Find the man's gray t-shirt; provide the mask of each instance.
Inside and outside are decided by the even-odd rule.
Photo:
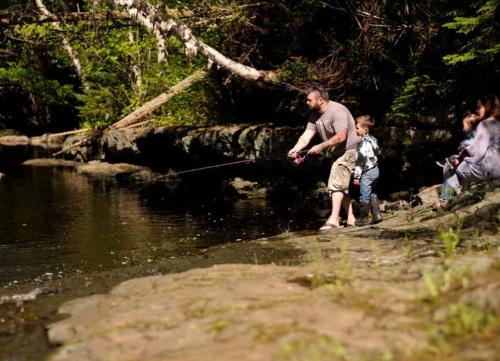
[[[322,114],[318,112],[313,112],[308,119],[307,129],[315,130],[324,142],[331,138],[340,131],[344,131],[347,136],[346,142],[337,145],[334,149],[330,151],[333,156],[340,156],[347,150],[355,149],[361,138],[356,132],[355,123],[354,119],[347,107],[337,102],[329,101],[326,111]]]

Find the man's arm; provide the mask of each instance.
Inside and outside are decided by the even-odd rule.
[[[325,150],[328,149],[335,147],[337,145],[342,143],[346,141],[347,137],[346,132],[344,131],[340,131],[332,137],[326,141],[321,143],[314,146],[309,150],[308,154],[319,154]]]
[[[306,129],[302,135],[299,138],[295,146],[288,152],[288,156],[292,158],[296,158],[300,151],[306,147],[313,138],[315,135],[315,130],[310,129]]]

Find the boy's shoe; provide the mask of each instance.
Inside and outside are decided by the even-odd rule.
[[[369,212],[369,207],[370,207],[369,203],[361,203],[359,206],[359,214],[355,222],[355,226],[364,226],[370,223],[368,218]]]
[[[370,199],[370,206],[372,213],[373,217],[372,224],[380,223],[383,219],[381,214],[380,207],[377,195],[375,194],[371,194]]]
[[[435,163],[437,163],[435,164],[442,168],[444,168],[445,164],[445,162],[436,161]]]

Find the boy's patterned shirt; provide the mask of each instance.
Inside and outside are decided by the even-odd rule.
[[[359,179],[364,171],[366,171],[377,166],[377,156],[379,153],[379,147],[376,138],[370,135],[366,135],[362,137],[360,142],[357,146],[357,157],[356,166],[354,172],[354,178]]]

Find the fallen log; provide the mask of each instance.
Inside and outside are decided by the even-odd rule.
[[[108,127],[104,132],[104,134],[111,129],[117,129],[146,124],[148,120],[140,122],[142,119],[167,102],[173,97],[182,91],[188,88],[196,82],[206,76],[206,70],[198,70],[174,86],[167,92],[163,93],[145,104],[119,121]],[[85,143],[90,137],[88,136],[79,141],[53,154],[54,157],[64,153]],[[66,133],[74,133],[72,134],[88,131],[85,129],[72,131]]]
[[[167,102],[173,97],[184,90],[190,87],[191,85],[200,80],[207,74],[205,70],[198,70],[174,86],[166,92],[161,94],[148,102],[119,121],[110,126],[111,129],[117,129],[127,127],[137,123],[142,120],[142,119]]]

